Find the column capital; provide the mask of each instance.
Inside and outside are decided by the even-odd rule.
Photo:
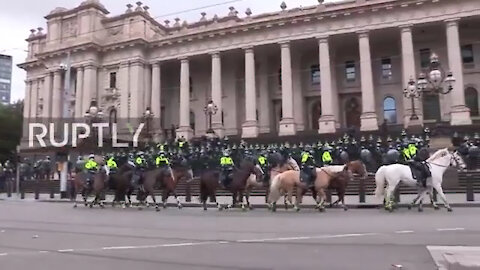
[[[129,66],[130,65],[129,61],[123,61],[125,62],[121,62],[119,66],[120,68],[124,68]]]
[[[90,69],[97,69],[98,67],[99,66],[93,63],[88,63],[83,66],[83,67],[85,70]]]
[[[220,51],[216,51],[209,53],[210,54],[212,58],[220,58],[220,53],[221,55]]]
[[[369,31],[367,30],[360,30],[362,31],[357,31],[356,34],[357,34],[359,38],[369,38]]]
[[[316,40],[317,39],[319,43],[328,43],[329,39],[329,35],[318,35],[320,36],[316,36]]]
[[[182,64],[189,63],[189,58],[187,57],[180,57],[182,58],[178,58]]]
[[[400,25],[399,27],[402,33],[405,32],[410,32],[412,31],[412,27],[415,25],[412,24],[403,24],[405,25]]]
[[[458,24],[460,20],[460,18],[451,18],[453,19],[448,19],[443,22],[445,22],[447,27],[458,27]]]
[[[285,41],[277,43],[279,44],[281,48],[290,48],[290,41]]]
[[[249,46],[241,48],[246,52],[244,53],[254,53],[254,47],[252,46]]]

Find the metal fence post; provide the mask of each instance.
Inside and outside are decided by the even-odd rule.
[[[7,198],[8,197],[10,198],[12,195],[12,190],[13,186],[11,180],[6,180]]]
[[[191,202],[191,187],[190,182],[187,182],[186,185],[186,193],[185,197],[186,195],[185,200],[187,202]]]
[[[473,175],[471,173],[467,173],[466,176],[466,198],[468,202],[474,201],[474,195],[473,182],[473,178],[472,180]]]
[[[360,203],[364,203],[366,202],[365,187],[365,180],[362,176],[359,180],[359,201]]]
[[[39,199],[40,185],[39,180],[37,179],[35,179],[35,200],[38,200]]]
[[[19,180],[18,187],[20,190],[20,197],[21,199],[25,199],[25,185],[24,181],[20,181]]]
[[[50,199],[53,199],[54,198],[55,190],[55,186],[56,185],[52,184],[55,180],[49,180],[50,185],[51,183],[50,188]]]

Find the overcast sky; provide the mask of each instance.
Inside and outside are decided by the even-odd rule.
[[[74,8],[84,0],[11,0],[9,1],[3,1],[0,10],[0,54],[7,54],[12,55],[14,64],[12,86],[12,102],[24,98],[25,86],[24,88],[25,72],[17,67],[16,64],[23,62],[26,57],[27,42],[25,40],[29,34],[29,30],[40,26],[46,29],[46,23],[43,17],[56,7]],[[143,0],[142,2],[151,8],[150,14],[162,23],[166,19],[172,20],[177,16],[184,20],[191,22],[196,21],[201,17],[200,12],[205,11],[210,19],[215,14],[222,16],[228,15],[228,7],[233,6],[239,11],[240,15],[244,17],[244,12],[249,6],[254,14],[281,10],[280,9],[281,0],[170,0]],[[135,0],[100,0],[110,12],[109,16],[123,13],[126,9],[125,4],[130,3],[135,6]],[[285,0],[288,9],[301,6],[309,6],[318,4],[318,0]],[[213,7],[208,7],[216,4],[220,5]]]

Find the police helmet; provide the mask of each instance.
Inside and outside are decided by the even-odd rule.
[[[94,159],[95,158],[94,154],[90,154],[88,158],[90,159]]]

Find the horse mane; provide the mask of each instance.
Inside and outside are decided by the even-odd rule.
[[[441,149],[437,151],[431,156],[427,159],[427,162],[430,162],[442,157],[446,155],[447,153],[448,155],[448,149],[446,148],[442,149]]]

